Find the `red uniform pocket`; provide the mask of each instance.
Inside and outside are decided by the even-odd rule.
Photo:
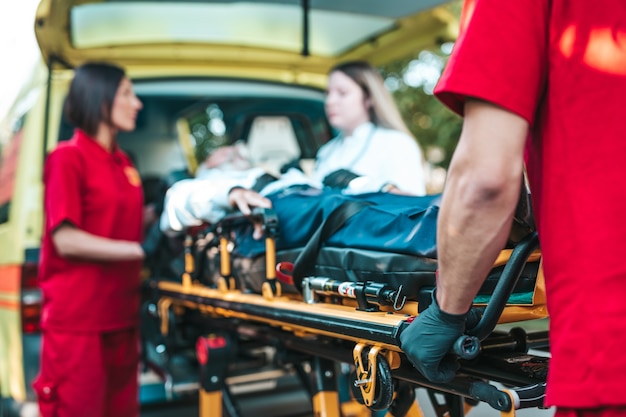
[[[37,396],[41,417],[57,417],[57,398],[56,385],[39,377],[38,377],[32,385]]]

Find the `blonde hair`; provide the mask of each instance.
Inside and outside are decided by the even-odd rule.
[[[329,74],[337,71],[343,72],[362,88],[366,97],[370,99],[371,105],[369,112],[370,121],[374,124],[387,128],[401,131],[412,137],[414,137],[406,125],[392,96],[385,86],[383,79],[379,72],[375,68],[365,61],[349,61],[334,66],[329,72]]]

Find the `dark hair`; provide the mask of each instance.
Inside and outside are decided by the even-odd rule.
[[[76,127],[81,129],[91,136],[95,135],[101,122],[110,123],[112,105],[120,83],[126,73],[122,68],[106,63],[86,63],[76,69],[64,107],[64,112],[66,119]]]

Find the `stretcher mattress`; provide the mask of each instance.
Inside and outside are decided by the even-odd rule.
[[[274,234],[277,262],[304,263],[301,256],[303,251],[315,252],[314,261],[309,260],[304,269],[307,275],[320,276],[342,281],[369,281],[388,284],[395,288],[403,287],[410,299],[416,299],[419,289],[425,286],[434,286],[437,266],[436,239],[436,226],[440,199],[439,195],[420,197],[382,193],[348,196],[331,189],[321,190],[303,187],[295,187],[270,195],[278,226]],[[242,287],[258,293],[266,277],[266,241],[252,238],[252,223],[246,222],[235,225],[229,235],[235,244],[232,252],[233,273]],[[514,303],[519,304],[531,304],[539,263],[535,261],[525,266],[514,290]],[[479,294],[481,301],[491,293],[502,271],[503,266],[496,266],[489,275]],[[507,247],[513,247],[527,229],[515,222]],[[346,215],[345,206],[354,203],[357,207]],[[323,228],[322,238],[317,242],[312,242],[316,237]],[[293,287],[285,286],[285,292],[296,292]]]

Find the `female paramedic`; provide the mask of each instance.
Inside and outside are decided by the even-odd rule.
[[[330,123],[340,134],[321,147],[317,154],[313,178],[329,186],[345,188],[346,192],[353,194],[366,192],[387,191],[396,188],[413,195],[422,195],[426,193],[423,157],[419,145],[406,126],[390,92],[386,89],[382,77],[376,69],[366,62],[360,61],[352,61],[339,64],[330,70],[325,103],[326,115]]]
[[[144,254],[141,244],[143,199],[140,178],[127,155],[120,150],[116,142],[117,131],[133,131],[142,104],[135,94],[131,83],[121,68],[101,63],[86,63],[76,70],[64,108],[65,116],[76,128],[72,138],[59,144],[48,156],[44,168],[44,198],[45,222],[41,257],[40,282],[44,298],[42,317],[43,336],[40,373],[33,384],[37,396],[42,417],[102,417],[106,416],[127,417],[138,416],[138,340],[140,271]]]

